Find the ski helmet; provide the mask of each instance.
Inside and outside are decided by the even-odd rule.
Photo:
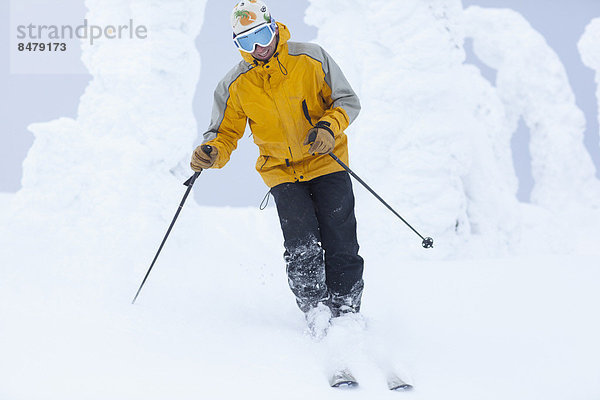
[[[266,4],[259,0],[242,0],[235,6],[231,15],[231,23],[234,35],[237,35],[260,25],[271,22],[271,15]]]

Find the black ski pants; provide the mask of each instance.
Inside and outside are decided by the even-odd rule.
[[[355,203],[350,176],[346,171],[324,175],[307,182],[284,183],[272,188],[271,192],[274,196],[283,233],[288,281],[301,310],[305,312],[322,302],[330,306],[334,315],[346,312],[359,312],[363,286],[363,260],[358,254],[359,246],[357,240],[354,207]]]

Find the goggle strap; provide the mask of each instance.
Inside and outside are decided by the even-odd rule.
[[[238,35],[237,36],[234,32],[233,35],[233,39],[240,35],[243,35],[251,33],[253,30],[258,29],[258,28],[263,26],[264,25],[260,25],[258,26],[253,28],[249,30]],[[274,32],[277,26],[275,19],[271,17],[271,22],[267,24],[273,29]]]

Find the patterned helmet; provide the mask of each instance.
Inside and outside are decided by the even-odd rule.
[[[266,4],[259,0],[241,0],[234,8],[231,17],[231,23],[234,35],[236,35],[263,24],[271,22],[271,15]]]

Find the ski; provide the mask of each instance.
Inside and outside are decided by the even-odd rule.
[[[336,371],[331,377],[330,380],[330,386],[336,388],[350,388],[358,386],[358,382],[354,376],[353,376],[349,370],[344,369]]]
[[[387,384],[389,389],[393,391],[405,391],[412,390],[413,386],[405,382],[399,377],[395,374],[391,373],[393,374],[388,374],[387,379]]]

